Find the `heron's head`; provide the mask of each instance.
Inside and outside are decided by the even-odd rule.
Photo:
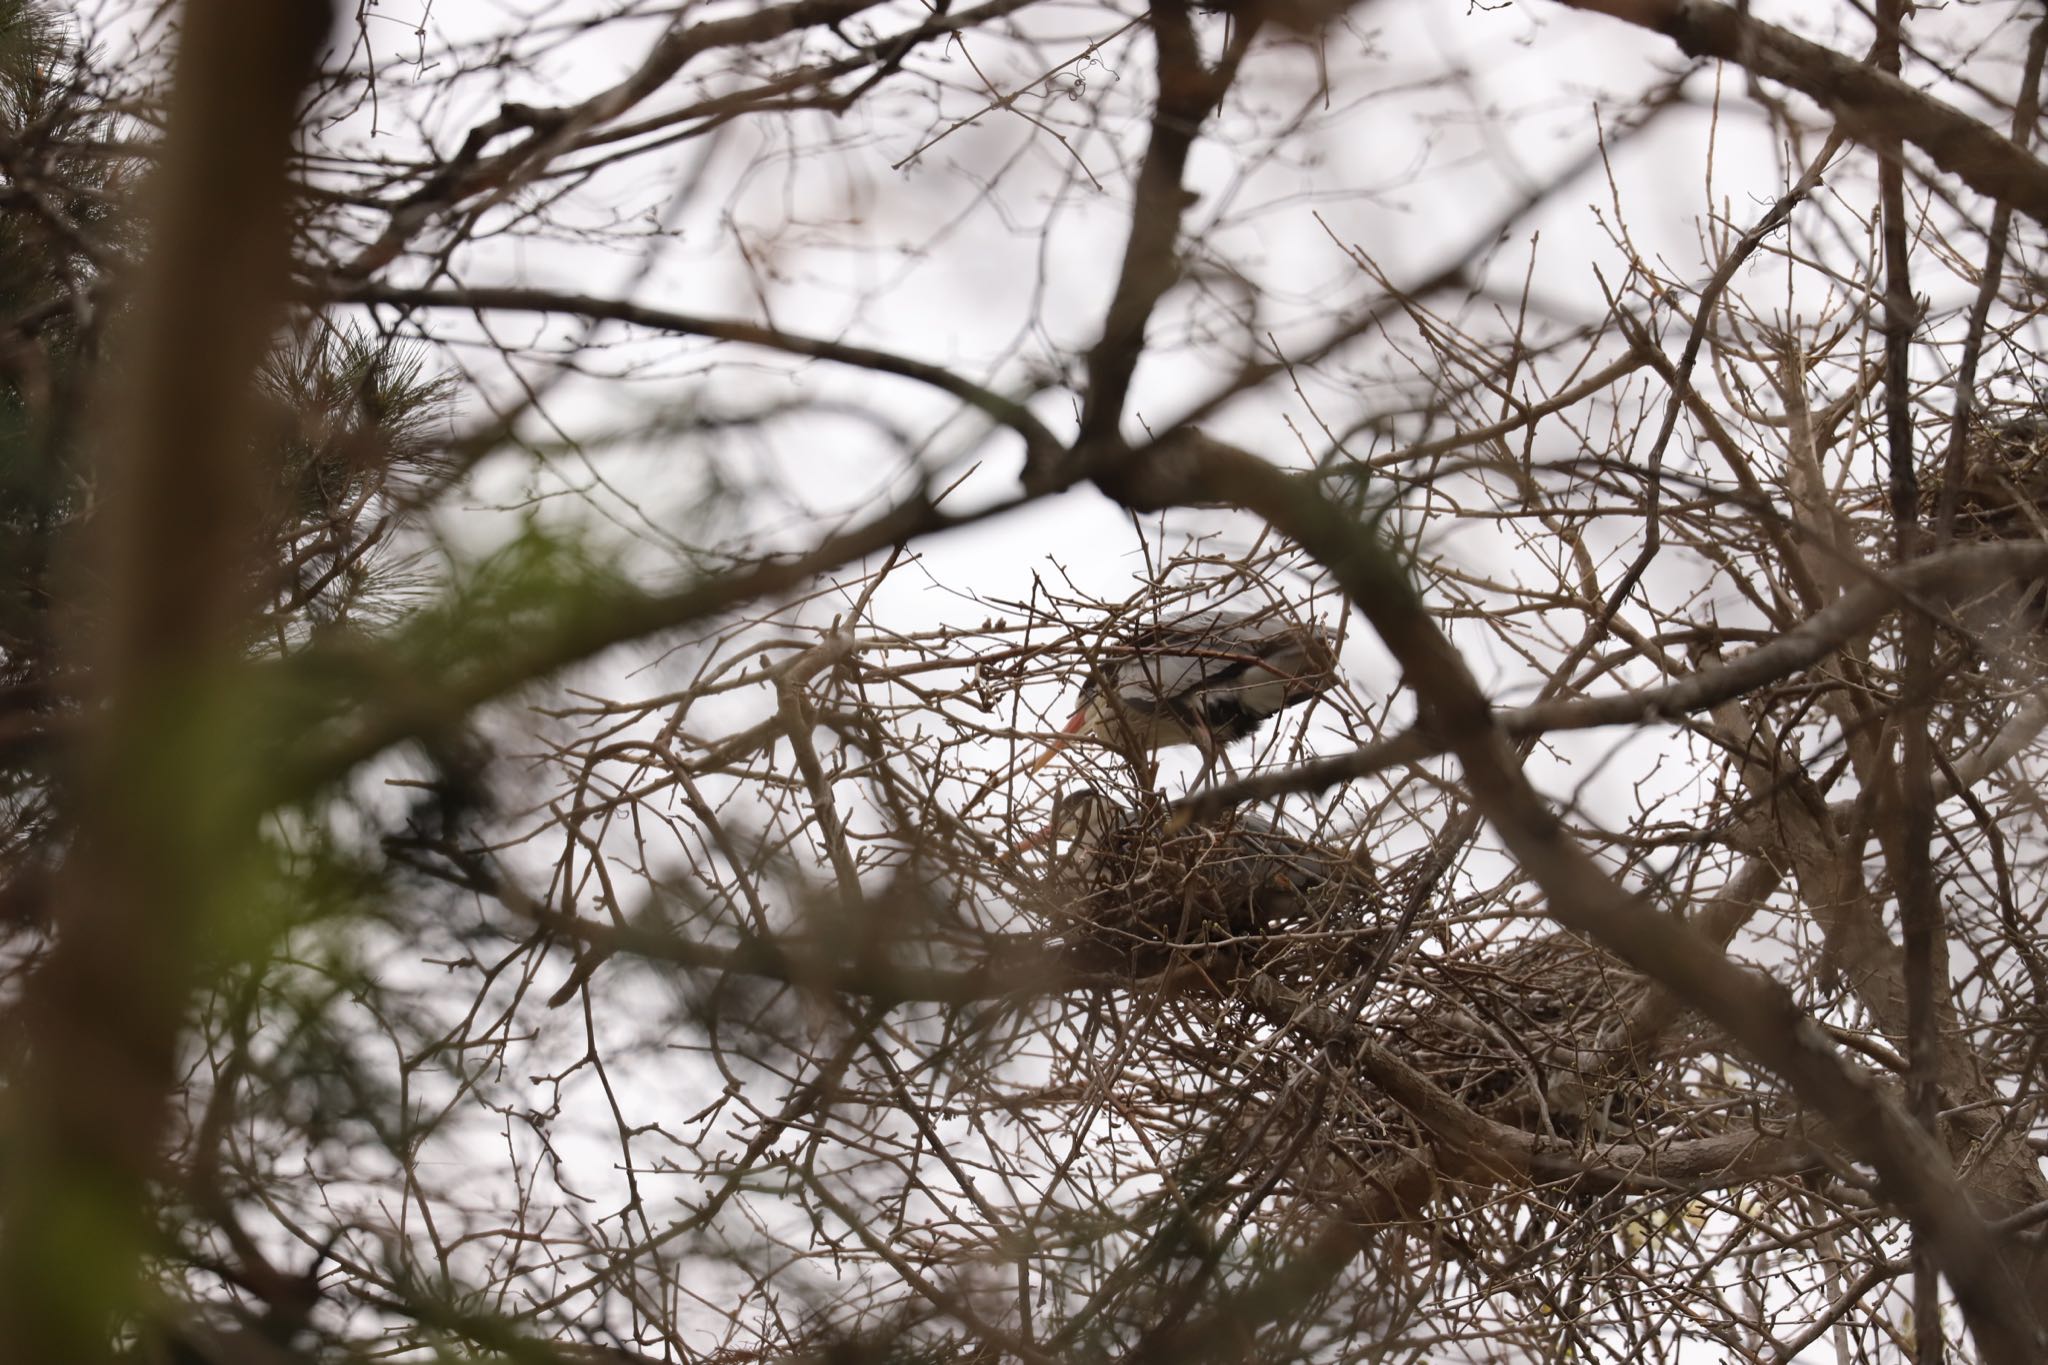
[[[1065,790],[1055,800],[1046,826],[1019,845],[1019,852],[1047,846],[1059,841],[1070,841],[1087,848],[1098,847],[1111,831],[1130,820],[1130,812],[1116,801],[1091,787],[1082,786]]]

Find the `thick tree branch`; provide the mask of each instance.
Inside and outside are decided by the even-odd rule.
[[[622,300],[555,291],[489,286],[437,289],[411,289],[342,282],[316,295],[323,302],[377,304],[409,309],[450,309],[569,315],[587,319],[614,321],[674,335],[711,338],[908,378],[951,394],[1024,438],[1028,458],[1039,458],[1064,446],[1025,405],[962,377],[947,368],[891,352],[818,338],[752,323],[648,307]]]
[[[1157,91],[1149,140],[1135,186],[1130,228],[1119,278],[1105,317],[1102,334],[1087,357],[1088,389],[1081,419],[1081,445],[1116,440],[1133,372],[1144,350],[1144,333],[1157,302],[1179,277],[1179,224],[1190,199],[1182,185],[1187,159],[1201,127],[1227,89],[1233,70],[1228,65],[1213,73],[1204,68],[1186,0],[1153,0],[1149,14],[1157,53]]]
[[[1705,0],[1557,0],[1568,7],[1607,15],[1667,36],[1689,55],[1712,57],[1740,64],[1759,76],[1787,85],[1827,108],[1850,136],[1881,151],[1888,141],[1903,141],[1922,149],[1940,170],[1956,176],[1972,189],[2041,223],[2048,223],[2048,167],[1986,124],[1874,67],[1748,15],[1743,9]]]
[[[300,799],[396,743],[441,731],[472,709],[618,645],[713,618],[743,604],[796,589],[824,573],[911,540],[969,526],[1016,509],[1020,502],[1001,503],[959,516],[943,512],[925,495],[918,495],[856,527],[823,539],[807,553],[764,561],[661,593],[625,588],[565,603],[548,627],[524,631],[488,659],[465,659],[460,670],[444,676],[419,676],[416,662],[398,654],[360,653],[348,646],[304,651],[283,665],[316,691],[334,677],[358,679],[365,699],[326,742],[308,744],[267,774],[270,803]]]

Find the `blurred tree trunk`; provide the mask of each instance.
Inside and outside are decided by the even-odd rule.
[[[5,1165],[0,1182],[0,1339],[24,1359],[85,1362],[110,1358],[116,1333],[143,1305],[141,1266],[155,1233],[149,1190],[161,1167],[175,1054],[205,945],[241,888],[259,811],[249,800],[252,734],[235,704],[232,680],[248,626],[264,472],[252,466],[257,363],[281,319],[289,271],[287,163],[302,92],[332,13],[314,0],[197,0],[184,8],[163,156],[144,197],[146,249],[132,281],[133,308],[111,345],[120,359],[97,394],[96,468],[105,497],[86,558],[70,570],[68,620],[90,663],[89,731],[65,797],[76,829],[53,895],[55,946],[31,980],[18,1017],[19,1058],[6,1094]]]

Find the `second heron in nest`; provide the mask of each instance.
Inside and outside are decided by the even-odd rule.
[[[1051,884],[1073,897],[1064,905],[1088,936],[1100,942],[1122,939],[1126,948],[1141,944],[1188,946],[1230,938],[1255,937],[1343,918],[1354,921],[1371,885],[1368,865],[1347,853],[1282,833],[1258,817],[1237,811],[1221,820],[1173,831],[1163,804],[1136,811],[1091,788],[1080,787],[1061,794],[1044,829],[1023,843],[1025,849],[1047,849],[1051,858]]]

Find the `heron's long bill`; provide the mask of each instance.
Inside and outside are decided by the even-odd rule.
[[[1049,823],[1046,827],[1013,844],[1012,852],[1019,854],[1027,853],[1053,843],[1058,833],[1056,825]]]
[[[1078,732],[1087,720],[1087,710],[1083,708],[1077,710],[1063,727],[1062,735],[1050,742],[1034,761],[1027,771],[1026,776],[1034,776],[1050,763],[1068,743],[1068,737]]]

